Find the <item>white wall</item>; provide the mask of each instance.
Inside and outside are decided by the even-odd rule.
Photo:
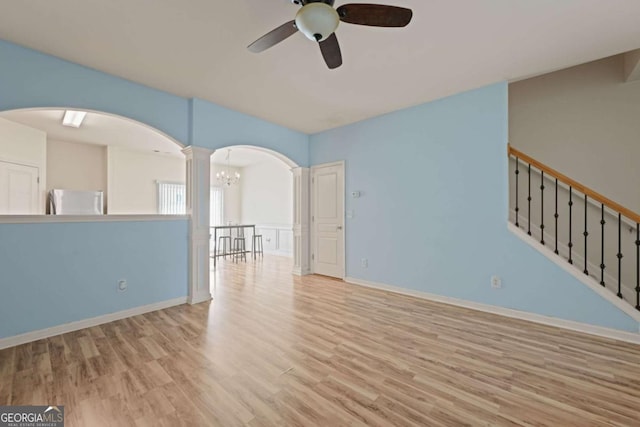
[[[293,178],[289,167],[279,160],[269,157],[262,162],[244,167],[241,181],[242,191],[242,223],[282,225],[290,226],[293,221],[292,215],[293,197]]]
[[[244,167],[241,182],[242,216],[242,222],[248,224],[257,224],[256,232],[263,236],[263,251],[291,257],[293,248],[293,234],[292,230],[293,214],[293,176],[290,168],[278,159],[267,156],[263,161]]]
[[[150,152],[132,151],[116,147],[107,147],[108,174],[109,214],[157,214],[157,181],[177,183],[185,183],[186,177],[186,163],[184,158]]]
[[[46,164],[47,158],[46,133],[2,118],[0,118],[0,161],[11,162],[36,167],[39,169],[40,181],[39,187],[40,195],[40,210],[43,215],[46,202],[46,188],[47,168]]]
[[[102,146],[47,139],[47,191],[54,189],[63,189],[87,191],[103,191],[106,197],[107,185],[107,148]],[[107,201],[105,197],[105,206]]]
[[[640,81],[624,83],[624,60],[622,55],[608,58],[515,83],[509,85],[509,142],[515,147],[572,178],[635,211],[640,213],[640,193],[636,187],[640,179],[640,169],[637,165],[640,154]]]
[[[228,169],[226,165],[212,164],[211,165],[211,185],[217,187],[223,188],[224,194],[224,217],[223,219],[225,224],[229,222],[236,223],[242,222],[242,213],[241,183],[244,178],[244,173],[243,168],[229,167]],[[227,168],[232,175],[236,172],[241,173],[241,182],[230,186],[221,186],[219,182],[217,182],[216,173],[223,171],[227,172]]]

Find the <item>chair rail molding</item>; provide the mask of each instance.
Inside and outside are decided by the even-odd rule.
[[[211,300],[210,285],[210,223],[210,159],[215,150],[190,145],[182,150],[186,158],[186,211],[190,218],[189,249],[189,279],[188,304],[194,304]]]
[[[310,204],[310,169],[299,167],[292,169],[293,175],[293,217],[294,221],[293,226],[293,253],[294,261],[293,274],[298,275],[305,275],[310,274]]]

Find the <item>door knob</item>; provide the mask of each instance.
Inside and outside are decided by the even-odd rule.
[[[337,230],[341,230],[344,228],[341,226],[337,226]]]

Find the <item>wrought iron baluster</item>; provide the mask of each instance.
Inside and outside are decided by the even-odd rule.
[[[541,233],[541,238],[540,243],[545,246],[544,235],[544,227],[545,229],[544,222],[544,188],[545,190],[544,181],[544,171],[541,171],[541,183],[540,187],[541,193],[541,223],[540,227]]]
[[[601,222],[600,220],[601,228],[601,262],[600,266],[601,270],[601,279],[600,284],[605,287],[604,276],[605,265],[604,262],[604,252],[605,230],[605,226],[606,222],[604,218],[604,204],[601,204]]]
[[[572,197],[572,188],[570,185],[570,192],[568,205],[569,207],[569,241],[568,245],[569,251],[569,255],[568,262],[573,265],[572,254],[572,249],[573,245],[572,238],[572,208],[573,204]]]
[[[636,289],[635,287],[636,293],[636,309],[640,311],[640,224],[636,223],[636,239],[635,243],[636,245]]]
[[[516,168],[515,172],[516,180],[516,190],[515,195],[516,193],[515,200],[516,204],[515,209],[515,223],[516,227],[519,227],[519,172],[520,174],[519,167],[519,159],[520,158],[516,157]]]
[[[583,272],[585,275],[589,275],[588,268],[587,245],[589,232],[588,234],[587,210],[588,212],[588,197],[585,193],[584,200],[584,234],[583,232],[584,238],[584,268]]]
[[[528,199],[527,197],[528,203],[528,219],[527,217],[528,223],[527,232],[530,237],[532,235],[531,230],[531,199],[532,201],[531,194],[531,164],[528,164]]]
[[[623,257],[623,255],[621,252],[621,215],[619,212],[618,217],[618,252],[617,256],[618,260],[618,289],[617,296],[622,299],[621,286],[621,274],[622,276],[621,267],[621,261]]]
[[[555,179],[555,211],[554,215],[555,223],[555,251],[554,249],[555,254],[559,254],[558,247],[558,216],[559,218],[558,211],[558,179]]]

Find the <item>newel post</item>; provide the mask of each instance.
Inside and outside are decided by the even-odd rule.
[[[211,300],[210,285],[210,178],[210,160],[214,150],[193,146],[188,146],[182,150],[186,158],[186,211],[190,218],[189,249],[189,277],[188,304],[195,304],[206,301]]]

